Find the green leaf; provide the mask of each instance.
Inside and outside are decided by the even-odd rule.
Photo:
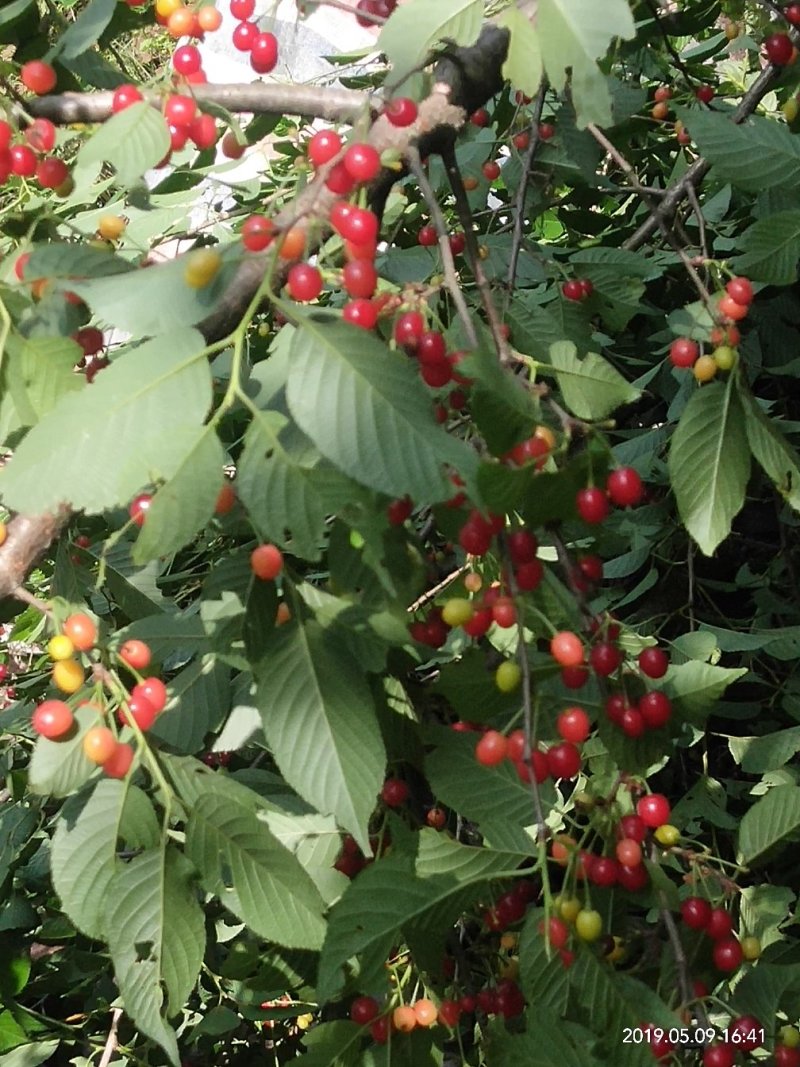
[[[589,0],[539,0],[537,11],[537,30],[548,76],[554,88],[560,92],[566,85],[568,69],[572,71],[572,93],[578,127],[583,128],[590,122],[608,126],[611,121],[611,99],[607,82],[596,61],[605,55],[614,37],[629,39],[635,35],[634,21],[627,0],[605,0],[601,5]]]
[[[385,53],[392,67],[391,83],[398,83],[423,62],[434,47],[445,39],[464,45],[473,44],[479,33],[483,12],[483,0],[438,0],[432,5],[429,0],[410,0],[394,11],[382,29],[377,42],[378,49]]]
[[[684,121],[700,151],[713,165],[712,173],[718,181],[728,181],[737,187],[754,193],[777,187],[795,188],[800,177],[800,146],[786,124],[759,116],[752,116],[743,123],[733,123],[728,115],[712,111],[676,108],[679,117]]]
[[[204,914],[191,888],[192,868],[185,856],[171,846],[143,852],[122,866],[112,881],[107,894],[106,926],[109,938],[109,948],[125,1010],[137,1027],[165,1051],[171,1063],[178,1067],[180,1060],[176,1038],[165,1019],[181,1010],[197,978],[205,949],[205,931]]]
[[[750,468],[750,458],[742,411],[731,375],[726,383],[714,382],[695,391],[689,401],[672,438],[669,459],[669,470],[680,516],[689,533],[706,556],[711,554],[730,532],[732,521],[743,505]]]
[[[117,855],[118,838],[122,838],[127,844],[155,848],[159,838],[159,830],[153,809],[145,793],[134,786],[127,786],[118,780],[102,779],[88,798],[84,795],[73,798],[65,804],[59,817],[51,845],[51,867],[54,887],[59,896],[62,908],[78,928],[90,938],[104,938],[106,934],[105,919],[105,903],[110,884],[119,866]]]
[[[197,430],[195,442],[184,455],[173,475],[154,495],[147,515],[147,519],[132,551],[133,563],[140,564],[175,552],[189,542],[212,516],[217,498],[224,479],[223,468],[225,453],[214,428],[207,426]]]
[[[728,685],[747,674],[747,668],[724,668],[699,661],[693,660],[685,663],[671,666],[666,681],[665,690],[672,699],[679,702],[683,710],[690,718],[702,721],[703,716],[723,694]]]
[[[82,352],[79,346],[69,338],[36,337],[24,338],[11,334],[7,340],[8,372],[8,388],[18,414],[24,425],[33,425],[50,412],[62,396],[67,393],[80,391],[86,387],[85,379],[74,372],[74,367],[81,357]]]
[[[35,812],[29,808],[18,806],[12,806],[7,803],[0,809],[0,887],[5,880],[14,862],[22,848],[27,844],[37,825],[38,820]]]
[[[296,857],[279,843],[270,832],[265,822],[228,795],[207,793],[199,797],[192,809],[186,831],[186,851],[200,872],[203,884],[207,891],[216,895],[224,906],[244,922],[259,936],[293,948],[318,949],[322,943],[325,927],[322,916],[324,905],[317,888]]]
[[[463,476],[475,466],[474,453],[435,424],[426,390],[409,360],[397,353],[391,353],[378,338],[329,315],[314,313],[304,316],[292,340],[287,399],[292,416],[324,456],[355,481],[398,497],[406,494],[433,502],[445,499],[453,490],[442,474],[442,464],[451,463]]]
[[[504,79],[510,82],[512,88],[519,90],[532,97],[538,92],[543,72],[543,65],[539,37],[530,19],[514,6],[504,11],[497,20],[497,24],[509,30],[510,38],[507,57],[503,65],[502,72]]]
[[[499,1028],[493,1033],[486,1060],[487,1067],[600,1067],[600,1061],[591,1056],[587,1049],[572,1039],[561,1014],[550,1008],[537,1004],[530,1009],[536,1020],[536,1026],[523,1034],[514,1034],[503,1028]],[[565,971],[556,954],[555,964]]]
[[[571,341],[562,341],[549,346],[550,359],[566,406],[579,418],[590,420],[603,419],[618,407],[636,400],[641,394],[609,363],[598,354],[591,352],[582,360],[578,358],[576,346]],[[540,373],[550,374],[549,367],[539,367]]]
[[[648,1043],[622,1043],[620,1039],[625,1026],[641,1026],[637,1003],[629,999],[618,985],[615,972],[590,951],[584,950],[578,953],[575,963],[570,970],[570,986],[581,1003],[581,1017],[600,1039],[600,1047],[604,1049],[607,1056],[617,1067],[649,1067],[653,1059]]]
[[[275,631],[265,657],[255,670],[258,681],[256,702],[261,714],[266,738],[277,764],[290,787],[323,814],[334,814],[341,826],[348,830],[368,853],[367,825],[383,780],[386,757],[369,688],[360,665],[333,631],[323,629],[314,621],[306,625],[288,624]]]
[[[230,667],[212,655],[204,655],[187,666],[169,682],[169,701],[164,711],[160,714],[149,734],[182,753],[192,753],[201,749],[210,733],[219,727],[230,707],[231,696]]]
[[[73,59],[95,44],[110,22],[117,7],[117,0],[91,0],[88,6],[82,10],[75,21],[71,23],[59,39],[56,46],[56,55],[60,55],[67,59]]]
[[[52,1057],[58,1050],[60,1043],[57,1039],[48,1041],[38,1041],[34,1044],[25,1044],[4,1055],[0,1055],[0,1067],[37,1067]]]
[[[772,732],[763,736],[749,739],[742,738],[737,740],[741,746],[741,758],[736,760],[747,774],[764,774],[784,766],[800,749],[800,726],[796,726]]]
[[[303,1067],[347,1067],[354,1059],[363,1042],[363,1028],[348,1020],[337,1020],[316,1025],[303,1037],[303,1044],[307,1051],[302,1058]]]
[[[19,1024],[12,1013],[8,1010],[0,1011],[0,1053],[26,1045],[29,1041],[29,1037]],[[6,1057],[4,1055],[0,1060],[0,1066]],[[24,1063],[24,1059],[17,1059],[20,1064]]]
[[[25,277],[30,280],[42,278],[70,282],[80,279],[98,278],[126,273],[134,274],[131,264],[108,249],[103,250],[74,241],[51,241],[34,246],[25,269]],[[116,285],[121,284],[117,278]]]
[[[114,166],[119,183],[128,188],[136,184],[147,170],[155,166],[166,156],[170,146],[170,135],[166,120],[160,111],[142,100],[111,116],[83,145],[78,154],[77,166],[83,167],[106,162]]]
[[[754,222],[741,236],[738,243],[743,253],[733,259],[734,270],[755,280],[777,285],[789,285],[796,281],[798,275],[797,266],[800,255],[800,211],[784,211],[769,215]]]
[[[793,842],[800,832],[800,787],[793,785],[780,785],[772,788],[743,815],[739,828],[737,862],[753,867],[764,861],[772,850],[783,842]]]
[[[0,489],[7,507],[39,514],[67,501],[75,509],[95,513],[127,503],[134,493],[157,477],[168,477],[177,469],[196,440],[196,429],[206,416],[212,397],[211,371],[203,355],[203,338],[191,329],[151,340],[126,352],[101,374],[89,389],[63,397],[53,410],[36,425],[16,450],[13,461],[0,471]]]
[[[28,8],[32,6],[35,0],[12,0],[12,2],[5,4],[3,9],[0,13],[0,27],[9,24],[22,15]]]
[[[551,950],[548,957],[548,944],[539,929],[544,917],[544,910],[537,908],[530,911],[526,917],[519,944],[520,976],[521,987],[533,1011],[537,1013],[543,1009],[552,1009],[563,1016],[567,1008],[569,988],[569,976],[557,952]]]
[[[796,511],[800,511],[800,457],[776,424],[760,407],[744,379],[740,375],[737,379],[738,392],[745,418],[745,429],[752,454],[770,478],[785,501]]]

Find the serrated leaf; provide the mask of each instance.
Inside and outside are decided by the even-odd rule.
[[[579,418],[590,420],[603,419],[620,406],[635,401],[641,394],[615,368],[598,354],[590,352],[582,360],[578,358],[576,346],[571,341],[562,341],[550,346],[549,355],[566,406]],[[549,374],[549,368],[539,367],[542,373]]]
[[[800,146],[786,124],[759,116],[752,116],[742,123],[733,123],[728,115],[712,111],[678,108],[676,110],[691,132],[692,137],[701,152],[713,165],[712,173],[719,181],[728,181],[736,187],[752,192],[759,192],[776,187],[795,188],[800,177]]]
[[[750,739],[741,739],[743,750],[741,759],[736,759],[747,774],[764,774],[784,766],[800,749],[800,726],[795,726]]]
[[[7,376],[8,388],[19,416],[24,425],[33,425],[51,411],[62,396],[68,393],[81,391],[86,385],[85,378],[73,369],[82,356],[81,348],[72,339],[41,337],[19,338],[12,334],[7,341]]]
[[[131,264],[109,250],[103,250],[75,241],[52,241],[35,245],[25,269],[26,281],[43,278],[67,282],[80,279],[99,278],[115,275],[133,273]],[[124,284],[117,279],[116,285]]]
[[[147,170],[155,166],[166,156],[170,146],[170,135],[166,120],[161,112],[142,100],[113,115],[87,140],[79,151],[77,165],[82,167],[105,162],[110,163],[115,169],[118,182],[127,188],[137,183]]]
[[[110,884],[119,865],[117,858],[118,839],[144,847],[155,847],[159,836],[158,826],[153,809],[146,795],[135,786],[125,786],[120,780],[102,779],[89,797],[81,796],[68,801],[60,814],[51,845],[51,867],[54,887],[59,896],[62,908],[78,928],[90,938],[104,938],[106,933],[105,920],[105,902]]]
[[[204,343],[201,335],[191,329],[151,340],[125,354],[103,371],[89,389],[63,397],[53,410],[35,426],[16,450],[13,461],[0,471],[0,490],[7,506],[36,514],[53,508],[66,501],[75,509],[95,513],[124,504],[156,475],[169,477],[185,457],[208,410],[212,393],[211,372],[203,354]],[[142,434],[142,426],[153,427],[156,432]],[[180,413],[181,423],[175,424],[176,412]]]
[[[377,42],[378,49],[385,53],[392,67],[392,82],[397,83],[419,66],[438,43],[447,39],[463,45],[473,44],[478,35],[483,15],[483,0],[438,0],[432,5],[429,0],[410,0],[394,11],[382,29]]]
[[[619,1038],[625,1026],[637,1026],[641,1023],[636,1003],[629,1000],[618,984],[615,972],[589,951],[580,951],[570,973],[570,985],[580,999],[582,1016],[586,1023],[600,1039],[600,1046],[618,1067],[650,1067],[653,1058],[648,1043],[622,1043]]]
[[[317,313],[304,316],[292,340],[287,393],[288,407],[297,423],[327,459],[356,482],[401,498],[405,494],[432,502],[446,499],[452,490],[443,477],[442,465],[449,462],[465,477],[475,465],[474,453],[435,424],[425,388],[408,360],[388,350],[378,338],[328,315]]]
[[[486,1061],[487,1067],[600,1067],[600,1061],[593,1057],[585,1047],[571,1039],[561,1014],[548,1007],[537,1004],[530,1009],[536,1018],[536,1027],[523,1034],[514,1034],[503,1028],[498,1028],[493,1035],[488,1049]],[[554,960],[564,970],[557,955]]]
[[[323,814],[333,814],[341,826],[347,829],[368,853],[367,827],[384,775],[386,755],[375,715],[373,700],[360,665],[335,634],[312,621],[304,626],[293,624],[277,629],[262,661],[256,668],[258,687],[256,697],[268,744],[288,785]]]
[[[733,259],[733,266],[736,271],[754,280],[776,285],[789,285],[796,281],[798,276],[797,264],[800,257],[800,211],[781,211],[757,220],[742,234],[737,243],[742,250],[741,254]]]
[[[165,1019],[180,1011],[196,980],[203,958],[206,938],[203,912],[191,888],[192,868],[186,857],[171,846],[143,852],[124,864],[114,877],[108,890],[106,920],[110,952],[125,1011],[141,1031],[162,1047],[172,1064],[178,1067],[180,1060],[175,1034]]]
[[[91,0],[90,4],[85,7],[60,37],[56,46],[56,54],[68,59],[77,57],[95,43],[110,23],[117,6],[117,0]]]
[[[797,511],[800,511],[800,457],[776,424],[759,406],[745,381],[737,378],[739,396],[744,412],[747,438],[752,454],[773,482],[777,490],[788,504]]]
[[[543,65],[539,37],[530,19],[514,6],[501,13],[496,23],[509,30],[510,36],[508,51],[502,70],[503,77],[516,89],[532,97],[536,94],[539,88],[543,72]]]
[[[794,785],[780,785],[772,788],[745,813],[739,826],[737,845],[737,862],[752,867],[764,861],[772,851],[784,842],[793,842],[800,833],[800,788]]]
[[[192,753],[201,749],[209,733],[218,728],[228,711],[231,699],[230,668],[213,656],[206,655],[192,663],[169,682],[169,702],[150,731],[151,736],[165,742],[181,753]]]
[[[5,881],[10,869],[20,850],[29,840],[37,825],[37,816],[30,808],[13,806],[6,803],[0,810],[0,886]]]
[[[347,1067],[355,1059],[362,1044],[363,1028],[347,1019],[321,1023],[313,1027],[302,1039],[306,1051],[303,1057],[304,1067]]]
[[[132,558],[136,565],[171,554],[186,545],[212,516],[217,498],[224,479],[223,468],[225,453],[213,426],[198,428],[195,442],[184,455],[171,477],[154,495],[142,530],[132,550]]]
[[[747,668],[724,668],[699,661],[693,660],[685,663],[671,666],[664,689],[672,699],[679,701],[686,714],[693,718],[703,715],[721,697],[728,685],[747,674]]]
[[[611,120],[611,100],[608,85],[596,62],[604,56],[615,37],[630,39],[635,35],[634,21],[627,0],[605,0],[601,5],[589,0],[539,0],[536,25],[547,74],[554,88],[561,91],[566,85],[567,71],[572,71],[572,94],[578,126],[584,128],[589,121],[608,126]]]
[[[714,382],[699,389],[690,398],[672,438],[669,457],[669,472],[680,516],[689,533],[706,556],[711,554],[730,532],[732,521],[743,505],[750,468],[750,454],[744,427],[743,413],[734,386],[733,374],[726,383]]]
[[[528,912],[519,942],[520,984],[532,1009],[536,1012],[549,1008],[563,1015],[567,1006],[569,990],[569,977],[558,954],[552,951],[548,954],[548,945],[540,929],[544,916],[544,910],[537,908]]]
[[[294,855],[280,845],[263,822],[252,812],[228,796],[212,793],[199,797],[192,809],[186,832],[186,851],[199,871],[205,888],[219,898],[222,904],[249,926],[258,935],[290,948],[319,949],[324,935],[323,902],[313,882]]]

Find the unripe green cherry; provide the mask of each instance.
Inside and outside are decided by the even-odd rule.
[[[712,356],[719,370],[728,371],[734,367],[738,358],[738,354],[736,350],[729,346],[721,346],[712,351]]]
[[[758,959],[761,954],[761,944],[759,939],[754,936],[747,936],[742,939],[740,943],[744,959],[752,962]]]
[[[600,936],[603,929],[602,917],[597,910],[583,909],[578,912],[575,921],[576,932],[581,939],[587,942],[595,942]]]
[[[442,611],[442,619],[448,626],[455,627],[460,626],[471,619],[474,613],[474,609],[472,603],[468,600],[464,598],[451,598],[444,605]]]
[[[795,1027],[786,1025],[782,1027],[779,1032],[779,1038],[781,1043],[791,1048],[795,1048],[800,1046],[800,1032]]]
[[[677,827],[670,824],[664,824],[655,829],[654,836],[657,842],[665,847],[672,847],[679,842],[681,834]]]
[[[520,666],[515,662],[510,660],[502,663],[498,666],[495,675],[495,683],[498,689],[504,693],[511,693],[519,686],[522,674]]]

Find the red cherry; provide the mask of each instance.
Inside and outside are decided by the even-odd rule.
[[[608,498],[602,489],[595,487],[588,487],[578,491],[576,498],[576,508],[581,519],[588,524],[595,525],[602,523],[607,517],[610,511]]]
[[[638,867],[642,862],[643,856],[641,846],[638,842],[630,838],[623,838],[616,844],[615,854],[619,864],[629,867]]]
[[[743,1052],[751,1052],[760,1047],[764,1041],[764,1029],[758,1019],[752,1015],[745,1015],[733,1020],[728,1029],[727,1034],[733,1045]]]
[[[418,112],[417,106],[415,102],[409,98],[401,97],[392,99],[384,108],[384,113],[392,125],[402,128],[410,125],[416,120]]]
[[[729,937],[732,932],[732,920],[730,915],[725,908],[721,907],[712,908],[705,928],[708,935],[714,940],[718,940]]]
[[[782,1044],[777,1044],[774,1051],[774,1063],[775,1067],[800,1067],[800,1048],[792,1047]]]
[[[634,867],[630,867],[620,864],[617,874],[618,876],[618,885],[629,892],[638,892],[646,888],[649,883],[649,875],[644,863]]]
[[[134,670],[140,671],[145,669],[149,664],[151,660],[151,651],[149,646],[143,641],[136,639],[128,639],[123,643],[118,652],[118,657],[123,664]]]
[[[167,699],[167,692],[166,687],[162,681],[155,677],[148,677],[134,687],[131,693],[131,698],[144,698],[152,705],[157,713],[163,710],[166,705]]]
[[[594,583],[600,582],[603,577],[603,561],[597,555],[586,555],[578,558],[578,567],[581,573],[589,582]]]
[[[776,65],[782,66],[789,63],[794,53],[794,47],[790,38],[786,33],[776,33],[766,38],[764,42],[765,51],[769,61]]]
[[[491,530],[479,514],[474,513],[464,525],[459,533],[459,544],[469,555],[481,556],[488,552],[492,538]]]
[[[441,829],[445,826],[447,819],[445,811],[437,806],[429,809],[426,815],[426,821],[427,825],[435,829]]]
[[[515,625],[517,621],[517,612],[515,603],[511,597],[499,597],[492,607],[493,617],[496,624],[502,628],[509,628]]]
[[[352,207],[346,215],[341,214],[339,224],[336,228],[342,237],[358,245],[371,244],[376,243],[378,232],[378,220],[372,211],[357,207]]]
[[[743,962],[743,952],[740,943],[734,937],[717,940],[713,948],[713,961],[718,970],[728,973],[737,970]]]
[[[516,580],[519,590],[523,592],[533,591],[538,588],[544,576],[544,566],[537,558],[528,563],[521,564],[516,568],[515,575]]]
[[[65,702],[58,700],[47,700],[38,705],[32,715],[32,727],[37,734],[51,740],[59,740],[65,737],[72,731],[74,724],[73,712]]]
[[[637,708],[627,705],[623,710],[619,718],[619,726],[626,735],[632,738],[636,738],[642,736],[647,728],[643,717]]]
[[[715,1043],[707,1046],[704,1050],[702,1061],[703,1067],[734,1067],[736,1056],[736,1051],[735,1046],[723,1043]]]
[[[595,885],[605,888],[609,888],[616,884],[618,877],[618,863],[614,858],[608,857],[596,857],[593,862],[589,874],[590,879]]]
[[[706,84],[698,87],[695,92],[696,98],[703,103],[709,104],[714,97],[715,91],[713,87]]]
[[[47,157],[40,160],[36,168],[36,179],[42,188],[57,189],[69,178],[69,171],[66,165],[61,159],[54,157]]]
[[[381,792],[381,798],[386,805],[390,807],[398,807],[403,805],[407,801],[409,794],[409,788],[406,782],[401,779],[395,778],[387,778],[384,783]]]
[[[197,109],[195,101],[192,97],[176,94],[169,97],[165,106],[165,116],[169,124],[178,128],[184,129],[190,126],[196,114]]]
[[[591,666],[597,675],[601,677],[608,677],[616,671],[622,662],[622,654],[619,648],[611,642],[606,641],[595,644],[590,650],[589,659]]]
[[[29,145],[37,152],[41,153],[51,151],[55,145],[56,137],[56,127],[51,121],[45,118],[37,118],[24,131],[24,136]],[[9,143],[2,144],[3,136],[0,140],[0,150],[9,147]],[[3,123],[10,131],[11,127],[7,123]]]
[[[633,814],[629,814],[622,817],[618,825],[618,834],[623,838],[631,839],[640,844],[644,841],[647,833],[647,828],[644,822],[638,815]]]
[[[172,58],[172,66],[179,73],[185,75],[195,73],[201,69],[202,63],[202,59],[199,49],[193,45],[189,44],[180,46],[175,49]]]
[[[669,352],[669,358],[673,365],[679,368],[688,368],[693,366],[699,356],[700,352],[699,345],[694,341],[689,338],[679,338],[672,342]]]
[[[232,16],[238,20],[245,20],[251,18],[255,10],[255,0],[230,0],[230,11]]]
[[[400,526],[408,519],[412,512],[413,508],[412,500],[408,496],[391,501],[387,508],[387,517],[390,525]]]
[[[588,668],[582,664],[575,666],[563,666],[561,669],[561,679],[566,688],[574,690],[582,688],[588,680],[589,674]]]
[[[508,755],[508,742],[506,736],[496,730],[489,730],[484,733],[476,744],[475,753],[476,759],[481,765],[489,767],[499,765]]]
[[[488,111],[484,108],[479,108],[470,115],[470,123],[480,128],[487,126],[491,120]]]
[[[523,152],[527,150],[530,144],[530,134],[526,131],[521,131],[512,137],[512,142],[514,146],[519,152]]]
[[[346,196],[351,192],[355,185],[355,181],[350,174],[343,162],[340,161],[333,166],[325,180],[326,187],[331,191],[340,196]]]
[[[643,674],[652,679],[658,679],[664,676],[669,666],[669,659],[666,653],[661,649],[657,647],[647,647],[640,652],[638,659],[639,667]]]
[[[353,325],[363,329],[370,330],[374,328],[377,322],[378,313],[376,307],[369,299],[359,298],[348,302],[343,309],[343,319]]]
[[[726,292],[735,302],[746,307],[750,305],[754,296],[752,284],[746,277],[735,277],[726,284]]]
[[[271,219],[259,214],[253,214],[246,219],[242,227],[242,241],[246,250],[254,252],[262,251],[274,241],[275,227]]]
[[[20,79],[26,88],[37,95],[43,95],[49,93],[55,87],[57,78],[54,68],[49,64],[40,60],[33,60],[24,64],[20,71]]]
[[[632,467],[621,467],[611,472],[607,478],[606,489],[611,502],[618,507],[634,506],[640,503],[644,492],[641,478]]]
[[[739,321],[747,315],[749,308],[745,305],[739,303],[730,296],[726,294],[719,302],[718,308],[720,313],[726,318],[735,321]]]
[[[132,694],[127,703],[127,715],[121,708],[117,718],[122,726],[129,722],[129,718],[133,720],[143,732],[147,732],[155,722],[157,715],[156,708],[142,695],[135,697]]]
[[[143,97],[137,87],[131,84],[123,84],[114,91],[112,99],[112,111],[115,113],[121,111],[135,103],[142,101]]]
[[[279,50],[277,38],[271,32],[263,32],[256,35],[253,40],[250,51],[250,63],[254,71],[259,74],[268,74],[274,69],[277,63]]]
[[[378,1017],[380,1010],[379,1004],[373,997],[367,996],[360,996],[353,1001],[350,1008],[350,1019],[354,1022],[361,1026],[367,1025]]]
[[[708,901],[699,897],[693,896],[685,899],[681,904],[681,916],[685,925],[692,929],[699,930],[706,929],[712,914],[712,908]]]
[[[538,548],[538,540],[529,530],[519,529],[508,534],[506,541],[511,562],[516,566],[528,563],[535,559]]]
[[[269,543],[259,544],[251,553],[250,560],[251,569],[255,576],[262,580],[274,580],[281,573],[284,563],[283,554],[276,545]]]
[[[672,711],[671,702],[664,692],[654,690],[642,696],[638,704],[638,709],[648,729],[658,729],[664,726],[670,720]]]
[[[372,145],[359,143],[348,148],[344,157],[344,165],[351,177],[357,182],[367,182],[373,180],[379,172],[381,166],[379,154]]]
[[[466,239],[464,233],[451,234],[448,241],[452,255],[456,256],[462,254],[466,246]]]
[[[290,268],[287,278],[287,289],[291,297],[298,302],[307,302],[315,299],[320,295],[323,285],[322,276],[317,268],[307,263],[297,263]]]
[[[189,136],[199,150],[207,149],[211,147],[216,143],[218,132],[215,120],[213,116],[207,113],[201,113],[194,118],[188,129]]]
[[[550,653],[557,663],[563,667],[576,667],[583,664],[584,650],[582,641],[576,634],[570,631],[561,631],[553,636],[550,643]]]
[[[482,167],[482,172],[484,176],[488,181],[492,182],[498,179],[502,170],[500,166],[495,160],[485,161]]]
[[[553,778],[560,778],[569,779],[575,777],[580,770],[582,762],[579,750],[571,742],[563,741],[551,747],[545,754],[549,773]]]
[[[559,735],[562,739],[579,745],[588,738],[591,728],[591,723],[589,717],[583,709],[577,706],[568,708],[560,713],[556,722],[556,728]]]
[[[420,228],[417,235],[417,240],[418,244],[424,247],[435,247],[438,243],[438,236],[435,228],[431,225],[425,225]]]
[[[668,822],[671,810],[668,799],[663,794],[649,794],[640,798],[636,806],[637,813],[647,827],[656,828]]]
[[[439,1022],[451,1029],[456,1027],[462,1013],[462,1005],[457,1001],[449,999],[444,999],[439,1003],[438,1016]]]
[[[310,162],[316,167],[320,167],[338,155],[342,147],[341,137],[333,130],[320,130],[312,136],[308,144],[307,152]]]
[[[484,635],[493,623],[493,613],[491,608],[480,608],[474,612],[471,618],[462,624],[462,628],[469,637],[476,639]]]
[[[539,140],[546,142],[550,140],[555,136],[556,128],[554,124],[545,122],[538,125],[538,136]]]
[[[28,145],[16,144],[11,147],[9,151],[11,173],[19,177],[32,177],[36,174],[37,168],[37,161],[35,153]]]
[[[148,511],[151,505],[153,498],[151,494],[144,493],[139,495],[132,500],[129,506],[129,516],[135,525],[139,526],[143,525]]]
[[[135,753],[131,745],[125,742],[119,742],[109,757],[102,765],[103,773],[108,777],[119,779],[125,778],[133,761]]]
[[[584,297],[584,290],[580,281],[576,279],[570,279],[562,284],[562,292],[565,298],[572,301],[581,301]]]
[[[231,39],[235,49],[242,52],[248,52],[251,50],[253,43],[259,32],[258,27],[254,22],[246,20],[238,23],[232,34]]]
[[[409,350],[416,350],[424,331],[424,319],[419,312],[412,311],[401,314],[396,321],[394,327],[394,338],[397,344]]]

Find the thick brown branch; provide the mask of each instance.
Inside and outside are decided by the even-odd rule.
[[[41,556],[68,520],[70,512],[66,507],[54,513],[34,516],[28,515],[16,515],[7,525],[7,537],[0,550],[0,599],[9,596],[16,595],[33,563]]]

